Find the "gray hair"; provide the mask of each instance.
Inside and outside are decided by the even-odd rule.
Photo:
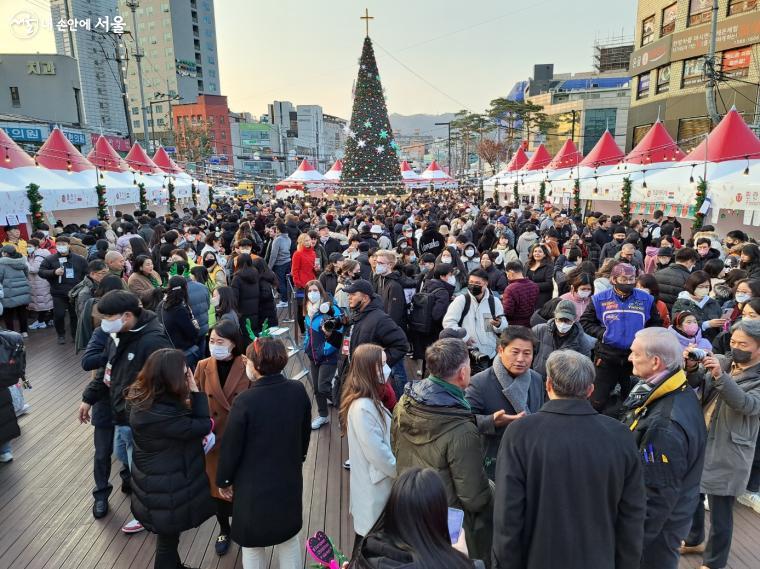
[[[665,366],[670,369],[683,367],[683,348],[674,334],[665,328],[652,327],[642,329],[635,334],[635,339],[639,339],[643,344],[644,350],[647,356],[652,357],[659,357]]]
[[[590,358],[573,350],[564,349],[552,352],[546,362],[547,377],[551,379],[553,390],[558,397],[581,399],[587,399],[589,388],[593,385],[595,378],[595,368]]]
[[[427,368],[431,374],[445,380],[452,377],[465,363],[469,361],[469,354],[465,343],[463,340],[455,338],[445,338],[436,341],[427,348],[425,352],[425,357]]]
[[[752,338],[756,342],[760,345],[760,320],[749,320],[743,319],[735,323],[731,329],[731,332],[742,331]]]

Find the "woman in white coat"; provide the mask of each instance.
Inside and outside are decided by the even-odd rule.
[[[390,431],[391,417],[381,400],[390,371],[383,348],[375,344],[365,344],[358,347],[353,355],[341,397],[340,420],[344,435],[348,437],[349,455],[351,464],[350,477],[350,510],[353,517],[355,533],[354,551],[378,519],[386,504],[396,473],[396,460],[391,449]]]

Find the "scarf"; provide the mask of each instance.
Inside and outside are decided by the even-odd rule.
[[[468,410],[471,410],[471,406],[465,397],[465,392],[456,386],[449,383],[435,376],[431,375],[427,377],[431,382],[439,386],[456,399],[462,406]]]
[[[527,406],[528,395],[531,379],[530,368],[518,376],[513,378],[504,366],[498,354],[492,366],[498,381],[502,388],[502,392],[517,414],[523,411],[529,413]]]

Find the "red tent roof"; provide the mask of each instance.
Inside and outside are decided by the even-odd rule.
[[[659,120],[654,124],[635,148],[629,153],[625,159],[627,163],[639,164],[658,163],[682,159],[684,154]]]
[[[515,171],[520,169],[527,163],[529,159],[521,145],[510,161],[506,166],[505,171]]]
[[[0,127],[0,168],[4,168],[11,169],[21,167],[35,166],[34,160],[13,141],[4,130]]]
[[[336,161],[328,171],[338,171],[338,172],[342,171],[342,169],[343,165],[342,160],[338,159]]]
[[[178,174],[182,173],[182,169],[177,165],[165,150],[163,146],[159,146],[153,157],[153,162],[165,172],[172,174]]]
[[[760,140],[749,128],[736,110],[732,108],[708,136],[706,140],[702,141],[684,160],[719,162],[729,160],[749,158],[760,158]]]
[[[126,161],[132,169],[145,173],[163,173],[160,169],[146,153],[139,143],[135,142],[127,155],[125,159]]]
[[[527,162],[520,170],[529,171],[544,169],[553,159],[546,149],[542,142]]]
[[[580,165],[595,168],[600,166],[613,165],[619,163],[625,156],[623,152],[618,146],[610,132],[606,130],[587,156],[581,161]]]
[[[400,170],[401,172],[408,171],[412,171],[412,169],[411,167],[405,159],[401,164],[400,166]]]
[[[577,149],[574,143],[571,139],[567,139],[562,147],[548,165],[547,168],[551,170],[569,168],[576,166],[583,158],[582,154]]]
[[[87,158],[90,162],[102,170],[114,172],[125,172],[129,170],[128,165],[113,148],[105,137],[101,135],[97,139],[93,148],[88,155]]]
[[[65,136],[60,129],[56,127],[52,131],[49,137],[39,150],[37,154],[37,160],[40,165],[52,170],[58,170],[78,172],[95,169],[94,167],[76,148]]]
[[[303,160],[297,169],[297,171],[312,171],[316,169],[309,163],[308,159],[307,159],[303,159]]]

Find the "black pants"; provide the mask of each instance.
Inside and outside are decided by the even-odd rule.
[[[229,502],[220,498],[215,498],[216,507],[217,511],[216,515],[220,528],[220,535],[224,535],[229,536],[231,530],[230,521],[232,514],[232,502]]]
[[[760,489],[760,433],[759,431],[753,462],[751,468],[749,480],[747,486],[747,492],[758,492]]]
[[[66,313],[68,310],[72,338],[75,336],[77,324],[77,317],[74,304],[70,301],[68,297],[54,296],[53,301],[54,306],[53,311],[53,318],[56,331],[59,337],[65,336],[65,319]]]
[[[37,314],[37,321],[46,323],[50,321],[52,317],[52,311],[48,310],[46,311],[38,311]]]
[[[598,412],[610,415],[615,415],[621,404],[627,397],[632,387],[630,377],[632,373],[632,364],[627,361],[627,355],[610,355],[604,354],[595,356],[596,373],[593,392],[591,398],[592,405]],[[611,401],[611,393],[619,383],[620,387],[620,398],[616,401]]]
[[[724,569],[727,565],[732,541],[733,525],[733,510],[736,498],[732,496],[722,496],[708,495],[711,524],[702,564],[711,569]],[[685,542],[689,545],[695,545],[702,542],[705,534],[704,525],[704,502],[700,500],[693,521],[691,531]]]
[[[18,331],[24,333],[28,331],[28,314],[26,305],[9,308],[5,308],[3,315],[5,323],[7,329],[13,331]],[[17,319],[19,323],[19,328],[15,328],[15,322]]]
[[[154,565],[154,569],[177,569],[180,565],[181,561],[178,552],[178,547],[180,534],[168,534],[164,535],[158,534],[156,541],[156,551]]]
[[[109,481],[111,472],[114,436],[114,427],[102,427],[94,426],[94,443],[95,451],[93,465],[93,471],[95,487],[92,493],[95,500],[108,500],[113,488]],[[122,464],[120,475],[123,483],[129,483],[131,479],[129,466]]]
[[[336,364],[328,364],[316,365],[310,362],[310,373],[319,416],[324,417],[328,416],[328,408],[327,399],[332,397],[332,382],[337,366]]]
[[[351,559],[354,560],[356,559],[358,554],[359,554],[362,541],[364,537],[355,532],[355,537],[352,552]]]

